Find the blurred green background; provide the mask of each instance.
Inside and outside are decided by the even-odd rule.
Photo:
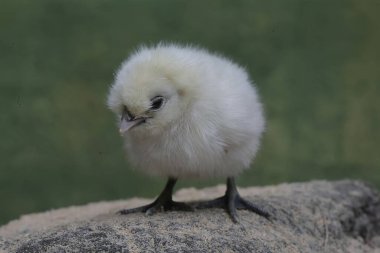
[[[165,180],[147,177],[128,168],[122,150],[122,143],[117,131],[114,117],[105,106],[106,95],[115,70],[126,56],[141,43],[152,44],[163,40],[196,44],[224,54],[247,67],[258,87],[265,105],[268,125],[261,150],[251,170],[247,171],[238,181],[241,186],[272,184],[317,179],[334,179],[351,178],[367,180],[380,188],[380,68],[380,2],[376,0],[356,1],[305,0],[229,1],[155,1],[73,0],[25,1],[1,0],[0,11],[0,225],[25,213],[102,200],[110,200],[135,196],[152,197],[160,191]],[[182,181],[178,187],[212,185],[224,180]]]

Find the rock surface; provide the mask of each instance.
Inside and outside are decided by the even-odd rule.
[[[161,213],[151,216],[140,214],[131,214],[127,216],[116,215],[117,210],[136,206],[150,202],[144,199],[133,199],[122,201],[93,203],[84,206],[64,208],[43,213],[26,215],[0,228],[0,252],[304,252],[380,252],[380,196],[378,191],[362,182],[348,180],[335,182],[318,181],[307,183],[297,183],[259,188],[250,188],[240,189],[241,195],[261,206],[273,215],[270,221],[247,211],[237,211],[241,222],[235,225],[222,209],[198,210],[194,212],[177,212]],[[219,186],[202,190],[186,189],[177,192],[175,199],[188,201],[209,199],[224,194],[224,186]]]

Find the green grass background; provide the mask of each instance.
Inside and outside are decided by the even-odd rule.
[[[366,180],[380,187],[380,70],[380,2],[376,0],[341,0],[192,1],[178,0],[142,1],[90,0],[86,1],[66,0],[26,1],[0,0],[0,225],[25,213],[102,200],[110,200],[135,196],[153,197],[161,188],[165,180],[147,177],[129,168],[122,152],[122,144],[115,125],[115,119],[105,106],[106,95],[115,70],[126,56],[141,43],[152,44],[163,40],[196,44],[224,54],[245,66],[257,84],[265,106],[268,125],[261,150],[251,170],[238,179],[241,186],[273,184],[316,179],[333,179],[352,178]],[[179,187],[211,185],[221,181],[182,181]]]

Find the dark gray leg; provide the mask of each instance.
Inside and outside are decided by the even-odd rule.
[[[176,202],[172,200],[173,189],[176,183],[177,179],[173,178],[169,178],[166,185],[164,189],[154,202],[150,204],[143,206],[131,209],[124,209],[118,212],[123,215],[134,213],[142,212],[149,215],[162,211],[193,211],[192,207],[184,203],[180,202]]]
[[[230,215],[232,220],[236,223],[238,222],[236,209],[245,209],[253,212],[268,219],[270,215],[259,207],[241,197],[237,190],[234,178],[231,177],[227,179],[227,187],[225,195],[221,197],[207,202],[203,202],[199,203],[196,207],[197,209],[214,208],[224,208]]]

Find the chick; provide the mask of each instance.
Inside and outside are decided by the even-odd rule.
[[[150,214],[164,210],[193,210],[193,206],[172,200],[172,192],[177,179],[202,178],[227,178],[227,189],[224,196],[208,202],[199,203],[196,208],[225,208],[235,223],[238,219],[236,209],[247,209],[267,218],[269,214],[241,197],[237,190],[234,178],[248,168],[258,149],[265,124],[262,107],[257,93],[246,72],[243,68],[223,57],[195,47],[170,44],[159,44],[149,48],[143,46],[122,63],[108,96],[108,106],[117,115],[120,132],[124,141],[127,158],[134,167],[148,174],[169,178],[163,191],[153,203],[145,206],[120,211],[121,214],[143,212]]]

